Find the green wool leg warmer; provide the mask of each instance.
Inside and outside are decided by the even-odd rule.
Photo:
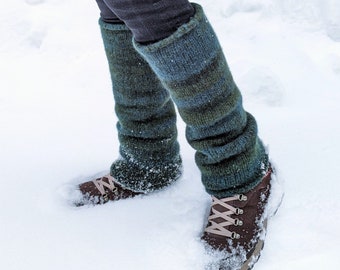
[[[193,4],[196,11],[195,15],[188,23],[183,25],[171,36],[153,44],[145,45],[134,42],[136,50],[145,58],[165,87],[169,90],[182,118],[187,125],[186,134],[188,141],[196,151],[196,162],[202,173],[202,181],[208,193],[220,198],[235,194],[249,191],[259,183],[268,164],[268,158],[262,143],[257,136],[257,125],[254,117],[245,111],[242,105],[242,97],[232,77],[217,37],[199,5]]]
[[[120,158],[111,165],[111,175],[124,187],[136,192],[142,192],[146,193],[167,186],[181,175],[181,160],[179,154],[179,146],[177,140],[176,115],[173,103],[168,92],[161,84],[157,77],[142,57],[137,53],[132,44],[132,33],[124,24],[109,24],[99,20],[100,28],[111,75],[113,92],[115,101],[115,109],[118,120],[117,127],[120,146]]]

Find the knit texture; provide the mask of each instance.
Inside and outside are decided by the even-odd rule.
[[[173,103],[169,95],[147,63],[133,48],[131,31],[123,24],[109,24],[99,20],[103,40],[110,71],[115,102],[115,110],[118,120],[117,126],[121,158],[113,163],[111,167],[111,174],[117,181],[122,186],[136,192],[147,192],[164,187],[179,177],[181,173],[181,160],[179,154],[179,146],[177,140],[176,115]]]
[[[245,111],[242,105],[242,98],[229,70],[227,63],[216,35],[199,5],[193,4],[196,11],[195,15],[188,23],[183,25],[171,36],[158,42],[148,45],[144,45],[134,41],[135,48],[146,60],[155,72],[165,87],[169,90],[182,118],[187,125],[186,132],[187,140],[196,151],[196,162],[202,173],[202,181],[208,193],[220,198],[235,194],[249,191],[261,181],[262,175],[267,166],[268,158],[262,143],[257,135],[257,125],[254,117]]]

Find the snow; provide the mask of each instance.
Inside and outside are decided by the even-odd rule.
[[[0,269],[12,270],[31,269],[80,269],[84,270],[103,269],[204,269],[204,264],[210,259],[199,240],[209,203],[209,197],[204,191],[199,179],[199,172],[193,161],[193,150],[185,143],[183,122],[179,122],[179,134],[185,170],[183,178],[171,187],[151,195],[95,207],[73,208],[67,199],[70,189],[85,178],[108,168],[116,156],[118,148],[109,75],[97,23],[98,13],[95,1],[37,0],[12,0],[3,2],[0,14],[0,128]],[[338,117],[340,106],[340,2],[335,0],[229,0],[200,0],[219,37],[235,79],[243,94],[245,108],[257,117],[261,137],[267,144],[280,176],[285,182],[285,199],[277,214],[270,222],[265,248],[255,269],[336,269],[340,266],[335,257],[339,251],[340,227],[339,177],[340,173],[340,129]]]

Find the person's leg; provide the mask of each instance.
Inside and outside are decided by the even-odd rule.
[[[151,66],[165,87],[169,90],[182,118],[187,125],[187,139],[196,151],[196,161],[202,173],[202,180],[204,185],[209,193],[220,198],[241,192],[245,192],[251,189],[261,181],[263,171],[268,167],[268,158],[262,143],[257,135],[257,126],[254,117],[245,111],[242,105],[241,93],[234,82],[216,35],[204,15],[200,7],[196,5],[196,16],[188,23],[184,23],[177,31],[173,28],[173,34],[159,41],[147,45],[149,36],[146,31],[144,37],[139,37],[142,43],[135,36],[144,32],[142,25],[146,25],[143,20],[144,13],[153,14],[155,13],[145,11],[152,1],[169,8],[176,1],[189,4],[187,0],[140,1],[136,0],[104,0],[110,2],[110,8],[128,25],[139,19],[139,27],[131,29],[134,35],[135,47]],[[152,18],[148,17],[146,21],[156,21],[163,14],[158,14]],[[130,18],[124,14],[132,12],[137,18]],[[149,8],[154,10],[154,4]],[[136,6],[140,8],[140,13]]]
[[[179,146],[177,141],[176,114],[173,103],[168,92],[162,85],[149,66],[133,47],[131,31],[123,24],[118,22],[112,23],[105,23],[101,17],[99,23],[112,81],[112,86],[115,102],[115,110],[118,120],[117,125],[121,158],[114,162],[111,167],[111,175],[119,186],[135,193],[147,193],[168,185],[179,177],[181,173],[181,160],[179,154]],[[80,185],[80,190],[91,197],[99,197],[103,196],[111,200],[115,200],[126,195],[115,197],[112,191],[116,188],[109,183],[109,179],[106,175],[104,179],[100,178]],[[101,15],[105,14],[105,18],[111,22],[115,15],[103,12],[105,7],[101,6]],[[99,199],[88,198],[99,203],[105,201]],[[108,195],[100,194],[107,190]],[[132,195],[129,191],[127,195]]]
[[[252,260],[256,259],[263,244],[263,240],[260,236],[264,231],[267,216],[263,215],[269,194],[271,174],[272,172],[264,146],[258,136],[256,121],[253,116],[245,111],[243,107],[241,94],[232,77],[217,37],[199,5],[194,5],[196,13],[188,22],[183,24],[171,34],[156,42],[147,39],[149,35],[139,37],[140,33],[147,32],[143,27],[143,16],[138,14],[138,10],[134,9],[135,15],[140,21],[140,27],[136,30],[133,26],[131,29],[135,37],[134,45],[137,51],[144,57],[163,84],[169,90],[182,118],[187,125],[187,139],[196,151],[196,162],[202,173],[202,181],[208,193],[213,194],[213,203],[208,225],[203,237],[212,247],[224,249],[234,254],[232,259],[245,267],[249,266]],[[129,26],[130,17],[124,17],[124,12],[120,15],[121,9],[111,8]],[[174,0],[159,1],[164,6]],[[232,251],[236,246],[243,250],[242,254],[238,251]],[[115,0],[116,4],[124,2],[123,0]],[[158,21],[156,15],[152,21]]]
[[[132,45],[132,35],[125,25],[109,24],[100,21],[102,36],[109,65],[115,102],[115,110],[118,120],[117,126],[120,145],[120,152],[122,159],[115,162],[111,168],[111,175],[115,177],[120,184],[129,189],[140,192],[146,192],[166,186],[178,176],[180,163],[179,152],[179,146],[177,140],[176,115],[173,103],[169,95],[146,62],[134,49]]]

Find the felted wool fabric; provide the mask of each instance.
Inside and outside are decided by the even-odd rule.
[[[216,35],[206,17],[200,5],[193,4],[196,12],[189,22],[183,25],[171,36],[153,44],[144,45],[134,41],[134,45],[137,51],[144,57],[163,84],[169,91],[183,120],[187,124],[186,133],[187,140],[196,151],[196,162],[202,173],[202,181],[208,193],[221,198],[249,191],[259,183],[268,164],[268,158],[263,145],[258,136],[257,125],[253,116],[245,111],[243,107],[241,94],[233,79]]]
[[[123,24],[109,24],[99,19],[100,28],[111,75],[113,92],[115,101],[115,111],[118,118],[117,126],[121,158],[115,161],[111,167],[111,174],[117,181],[122,186],[136,192],[147,192],[167,186],[181,175],[181,159],[179,155],[179,146],[177,140],[176,115],[173,103],[168,93],[144,59],[137,53],[132,44],[132,32]]]

